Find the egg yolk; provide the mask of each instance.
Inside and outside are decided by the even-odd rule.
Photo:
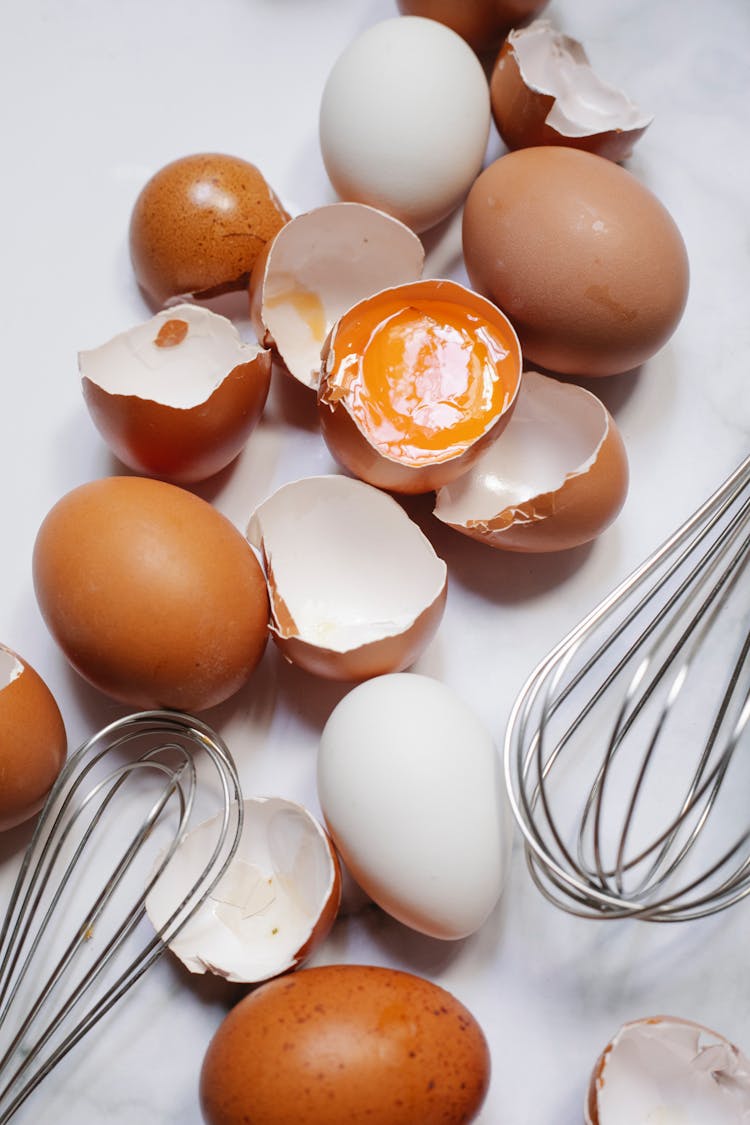
[[[333,403],[346,396],[346,408],[372,445],[387,456],[413,465],[447,459],[461,452],[483,434],[506,407],[516,389],[519,357],[508,332],[467,305],[434,297],[401,296],[391,290],[363,304],[359,313],[342,321],[336,334],[334,370],[328,371],[323,400]]]

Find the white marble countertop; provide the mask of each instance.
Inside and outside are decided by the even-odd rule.
[[[127,260],[127,225],[135,195],[151,173],[177,155],[204,150],[233,152],[257,163],[287,205],[302,210],[332,199],[317,145],[317,106],[332,61],[359,30],[396,12],[393,0],[133,0],[125,5],[111,0],[27,1],[5,6],[0,21],[0,95],[4,104],[2,214],[3,393],[0,414],[0,639],[37,667],[60,703],[72,747],[121,712],[72,674],[45,629],[35,603],[29,568],[34,536],[46,511],[69,488],[117,467],[93,428],[80,395],[75,354],[148,316]],[[594,545],[558,556],[528,557],[491,551],[440,528],[433,529],[436,548],[449,564],[450,592],[443,625],[416,668],[446,681],[483,717],[501,744],[509,709],[526,674],[546,650],[673,528],[735,465],[750,445],[748,203],[750,196],[750,9],[745,1],[550,0],[548,17],[584,42],[598,71],[656,114],[629,166],[668,206],[685,236],[693,276],[684,320],[665,349],[637,373],[597,381],[595,389],[613,410],[627,445],[631,468],[630,495],[618,520]],[[587,1077],[597,1054],[624,1020],[662,1012],[702,1021],[750,1050],[746,904],[710,920],[671,927],[578,921],[556,910],[531,886],[517,841],[507,890],[491,919],[473,937],[452,944],[424,938],[368,906],[343,914],[315,962],[356,961],[397,966],[426,976],[454,992],[479,1019],[491,1046],[494,1078],[480,1121],[486,1125],[579,1125]],[[198,1125],[197,1076],[208,1040],[236,993],[217,980],[191,979],[165,957],[87,1043],[72,1054],[18,1116],[18,1121]],[[318,732],[346,686],[323,682],[284,664],[270,645],[261,666],[238,697],[204,716],[224,735],[238,762],[246,793],[277,793],[317,808],[314,768]],[[333,468],[317,432],[293,415],[277,375],[266,416],[233,469],[200,490],[241,528],[258,501],[286,480]],[[0,886],[6,895],[29,832],[21,828],[0,838]],[[451,225],[428,259],[428,271],[464,276],[450,253]],[[240,301],[235,307],[243,333],[251,335]],[[494,133],[488,156],[503,151]]]

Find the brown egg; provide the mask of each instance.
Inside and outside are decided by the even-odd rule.
[[[67,743],[64,725],[58,706],[49,689],[34,669],[7,647],[0,645],[0,831],[12,828],[33,816],[42,806],[65,761]]]
[[[545,146],[519,150],[499,158],[478,177],[467,198],[463,221],[464,256],[471,283],[504,310],[517,331],[525,358],[553,371],[584,376],[605,375],[625,371],[645,362],[663,346],[679,323],[687,297],[689,273],[687,253],[677,225],[661,202],[629,172],[602,157],[570,148]]]
[[[48,628],[75,669],[98,689],[121,701],[140,707],[169,707],[197,712],[223,701],[243,685],[260,660],[266,643],[269,609],[264,576],[255,555],[238,530],[207,502],[174,485],[139,477],[114,477],[90,482],[71,491],[52,508],[40,527],[33,552],[33,575],[37,599]]]
[[[245,286],[257,256],[289,217],[257,168],[252,164],[231,155],[207,153],[185,156],[163,167],[147,182],[136,200],[130,222],[130,253],[137,280],[150,299],[159,307],[171,298],[186,296],[205,297]]]
[[[266,984],[242,1000],[225,1018],[208,1048],[201,1073],[200,1092],[202,1111],[207,1125],[347,1125],[356,1122],[379,1125],[455,1125],[475,1120],[489,1086],[490,1060],[486,1040],[476,1020],[449,992],[424,979],[401,971],[361,965],[335,965],[304,970]]]
[[[455,0],[398,0],[398,7],[401,14],[427,17],[443,23],[461,35],[479,54],[496,47],[504,35],[513,27],[517,27],[538,13],[546,6],[547,0],[463,0],[459,4]]]

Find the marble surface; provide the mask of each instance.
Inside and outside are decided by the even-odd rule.
[[[75,354],[148,315],[127,261],[127,225],[134,198],[147,177],[170,158],[199,149],[234,152],[257,163],[288,206],[304,209],[332,199],[317,146],[317,106],[325,77],[336,56],[358,31],[396,11],[392,0],[159,0],[28,1],[4,7],[0,23],[0,92],[4,106],[2,202],[3,405],[0,411],[0,638],[38,668],[59,700],[73,746],[121,712],[72,674],[47,633],[37,610],[29,571],[34,535],[46,511],[68,488],[118,469],[90,423],[80,395]],[[750,12],[746,1],[550,0],[548,17],[584,42],[597,69],[656,115],[629,166],[668,206],[684,234],[691,262],[691,291],[684,318],[670,343],[638,372],[597,381],[596,388],[620,424],[630,457],[631,491],[618,521],[595,544],[559,556],[527,557],[492,552],[431,524],[433,543],[449,564],[450,590],[443,626],[416,668],[446,681],[486,722],[500,743],[513,698],[534,663],[726,475],[747,451],[750,433],[748,267]],[[576,921],[547,904],[530,883],[517,840],[507,890],[490,920],[473,937],[448,944],[412,933],[349,891],[347,907],[315,962],[357,961],[396,966],[425,975],[452,991],[477,1015],[492,1048],[493,1076],[482,1125],[578,1125],[588,1073],[599,1051],[623,1020],[663,1012],[700,1020],[750,1049],[746,904],[706,921],[672,927]],[[213,979],[191,979],[166,957],[27,1104],[17,1121],[198,1125],[198,1072],[209,1037],[238,993]],[[321,682],[283,663],[270,646],[259,669],[239,696],[206,716],[225,737],[238,762],[246,792],[282,794],[317,809],[314,770],[318,732],[347,686]],[[198,490],[242,528],[257,502],[286,480],[333,468],[311,419],[277,373],[264,421],[232,469]],[[456,252],[456,224],[428,236],[428,272],[464,277]],[[0,839],[0,887],[5,898],[29,833],[21,828]],[[243,302],[230,309],[249,337]],[[503,151],[493,133],[487,159]]]

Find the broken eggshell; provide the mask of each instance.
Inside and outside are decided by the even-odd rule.
[[[244,821],[238,849],[222,877],[205,902],[169,944],[170,951],[193,973],[209,972],[231,981],[249,983],[266,980],[299,966],[327,936],[338,912],[341,895],[341,869],[329,836],[309,811],[295,803],[278,797],[255,797],[243,801]],[[155,929],[160,930],[205,869],[206,853],[212,849],[220,816],[209,819],[187,834],[147,897],[146,910]]]
[[[603,403],[594,394],[575,384],[560,381],[532,370],[523,374],[520,392],[512,417],[500,438],[490,445],[468,473],[438,491],[434,513],[437,518],[457,530],[492,547],[525,552],[544,552],[576,547],[598,536],[615,518],[625,501],[629,477],[627,455],[619,430]]]
[[[592,1074],[585,1104],[585,1125],[633,1125],[637,1122],[673,1121],[682,1125],[742,1125],[750,1119],[750,1060],[724,1037],[697,1023],[674,1017],[658,1016],[625,1023],[599,1057]]]
[[[452,280],[430,279],[388,288],[354,305],[336,323],[325,346],[318,397],[321,432],[332,455],[351,474],[376,487],[405,494],[428,492],[462,475],[506,425],[517,396],[522,367],[520,346],[513,326],[496,305]]]
[[[318,386],[322,347],[334,322],[352,305],[382,289],[420,278],[424,262],[424,249],[417,235],[396,219],[372,207],[357,203],[334,203],[297,216],[283,227],[258,259],[250,279],[251,316],[259,341],[274,350],[290,374],[311,389]]]
[[[447,568],[422,532],[392,497],[362,482],[339,475],[311,477],[285,485],[257,508],[246,529],[249,542],[263,554],[271,606],[271,634],[287,660],[317,675],[336,680],[358,680],[405,669],[413,663],[435,634],[443,614],[447,587]]]
[[[181,484],[203,480],[227,466],[240,452],[262,414],[270,384],[271,352],[242,341],[233,322],[202,307],[179,304],[120,334],[98,348],[78,354],[84,399],[97,429],[119,460],[137,472]]]
[[[557,31],[548,20],[536,20],[527,27],[511,31],[503,45],[492,72],[490,89],[493,117],[501,137],[510,149],[542,145],[561,145],[583,149],[618,162],[628,157],[653,118],[643,112],[620,91],[602,81],[593,71],[582,43]]]

